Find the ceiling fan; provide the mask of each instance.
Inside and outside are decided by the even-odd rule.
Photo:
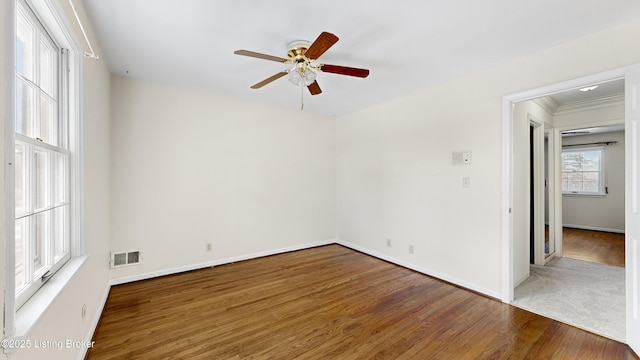
[[[290,82],[301,87],[306,86],[312,95],[319,95],[322,91],[316,80],[317,71],[357,77],[366,78],[369,74],[369,70],[365,69],[318,63],[316,60],[340,39],[332,33],[322,32],[313,43],[303,40],[294,41],[288,44],[287,49],[287,58],[279,57],[246,50],[236,50],[234,54],[258,58],[293,65],[291,68],[282,71],[259,82],[251,86],[252,89],[258,89],[288,74]]]

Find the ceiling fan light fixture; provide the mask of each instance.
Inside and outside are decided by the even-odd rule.
[[[307,86],[313,83],[316,79],[317,75],[315,71],[313,71],[307,67],[301,67],[297,66],[289,71],[289,81],[295,85],[299,85],[302,83]]]

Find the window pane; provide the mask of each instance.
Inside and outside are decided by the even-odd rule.
[[[580,153],[570,152],[566,152],[568,153],[563,153],[562,158],[563,159],[562,164],[562,171],[577,171],[581,170],[582,166],[582,156]]]
[[[599,190],[598,182],[588,181],[584,181],[583,184],[583,191],[586,192],[592,192],[596,193],[600,191]]]
[[[598,182],[599,178],[599,173],[597,172],[583,172],[583,180],[586,181]]]
[[[567,173],[567,190],[572,192],[581,191],[582,189],[582,173]]]
[[[39,84],[41,89],[51,96],[52,98],[56,99],[57,87],[57,64],[56,60],[57,58],[55,50],[42,35],[40,42],[40,80]]]
[[[56,108],[56,104],[47,95],[42,95],[40,98],[40,117],[39,121],[40,127],[38,137],[44,142],[56,146],[58,145],[57,137],[58,129],[58,125]]]
[[[35,190],[35,206],[37,210],[49,206],[49,181],[50,177],[49,168],[48,156],[47,152],[39,150],[34,150]]]
[[[67,157],[62,154],[54,154],[54,172],[55,170],[54,177],[55,186],[54,189],[54,205],[58,205],[67,202]]]
[[[66,253],[68,252],[67,244],[68,232],[67,222],[68,216],[68,206],[62,206],[55,209],[53,214],[54,218],[53,223],[54,228],[53,232],[54,236],[53,244],[54,248],[54,261],[56,261]]]
[[[23,218],[15,221],[15,282],[16,292],[19,292],[26,283],[26,277],[25,256],[26,245],[28,240],[27,236],[28,222],[28,218]]]
[[[32,26],[28,22],[22,13],[19,11],[17,18],[16,50],[16,69],[18,73],[33,81],[34,79],[34,56],[35,32]]]
[[[26,136],[34,137],[34,127],[35,105],[34,99],[35,97],[35,90],[31,85],[19,78],[16,78],[16,122],[15,131]]]
[[[46,253],[47,244],[50,237],[49,230],[49,219],[50,211],[35,214],[36,227],[35,225],[35,235],[33,245],[33,261],[34,281],[37,272],[48,264]]]
[[[27,202],[26,198],[27,186],[27,181],[25,163],[25,146],[21,144],[16,143],[15,148],[15,215],[18,216],[23,215],[27,210]]]
[[[591,151],[583,152],[582,154],[583,160],[583,164],[582,169],[586,171],[598,171],[600,168],[600,152],[599,150],[597,151]]]

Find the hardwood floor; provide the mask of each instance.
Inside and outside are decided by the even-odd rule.
[[[637,359],[626,345],[575,328],[502,303],[421,274],[337,245],[329,245],[113,287],[94,337],[95,345],[86,356],[90,359],[449,359]]]
[[[583,260],[607,264],[609,265],[625,267],[625,234],[604,232],[569,228],[563,228],[563,256]]]

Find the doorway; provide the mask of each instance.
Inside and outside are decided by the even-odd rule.
[[[536,179],[548,179],[549,184],[560,183],[562,197],[557,199],[558,207],[564,209],[558,225],[562,232],[561,242],[565,241],[564,236],[569,228],[562,226],[581,227],[588,232],[592,229],[609,230],[603,226],[613,226],[624,229],[624,150],[624,138],[621,133],[622,126],[563,131],[575,137],[569,141],[562,141],[562,148],[549,149],[550,156],[546,159],[547,164],[559,160],[560,170],[555,177],[536,169],[536,157],[543,157],[544,149],[536,149],[535,129],[534,123],[529,123],[529,152],[531,193],[530,210],[530,228],[533,235],[544,225],[536,223],[536,215],[541,218],[539,206],[546,208],[550,201],[544,201],[543,206],[536,194]],[[603,260],[598,263],[575,259],[572,246],[575,239],[569,238],[563,247],[563,257],[549,258],[546,247],[542,262],[534,262],[533,246],[531,252],[531,266],[527,267],[528,275],[515,289],[513,305],[619,341],[625,342],[625,276],[623,267],[606,265]],[[600,111],[591,116],[593,111],[588,102],[584,102],[580,111],[573,105],[571,114],[587,120],[591,117],[602,117],[603,103],[597,103]],[[623,98],[621,94],[618,101],[609,100],[609,112],[624,117]],[[525,106],[527,111],[534,111],[536,104],[518,104],[518,108]],[[591,255],[595,258],[604,255],[600,249],[594,248]],[[561,106],[553,119],[561,122],[563,112]],[[543,239],[530,240],[531,244],[541,244]],[[582,242],[577,249],[582,251],[588,247]],[[620,200],[613,195],[616,191],[622,196]],[[572,207],[562,206],[573,201]],[[516,109],[515,116],[522,113]],[[544,240],[545,247],[551,244]],[[547,139],[546,144],[554,142]],[[551,210],[557,206],[548,206]],[[594,222],[594,218],[603,222]],[[553,227],[553,222],[546,225]]]
[[[530,112],[536,105],[530,104],[531,108],[527,109],[526,118],[529,124],[529,179],[529,221],[528,225],[529,231],[529,264],[545,265],[555,254],[554,237],[549,235],[549,229],[554,228],[553,219],[548,217],[554,210],[548,205],[555,200],[554,194],[548,195],[549,164],[548,151],[549,144],[547,140],[548,136],[550,118],[541,114],[536,115]],[[521,113],[516,110],[516,114]]]
[[[529,255],[517,241],[521,223],[523,218],[528,224],[531,206],[522,207],[518,202],[518,197],[522,195],[515,188],[521,178],[518,171],[519,167],[514,148],[514,143],[518,143],[518,130],[516,125],[513,121],[516,103],[566,91],[577,89],[593,84],[607,83],[613,80],[624,79],[628,73],[635,74],[627,69],[621,69],[614,71],[590,76],[510,96],[504,98],[504,111],[503,124],[505,130],[503,140],[503,154],[504,158],[503,167],[503,180],[507,185],[503,187],[503,255],[503,301],[509,303],[513,302],[515,286],[523,279],[518,277],[523,275],[522,262],[522,252],[526,253],[525,263],[528,269]],[[562,239],[561,226],[556,226],[555,230],[550,230],[551,236],[555,235],[557,256],[562,257]],[[549,195],[559,199],[562,195],[559,181],[552,181],[547,182]],[[548,140],[551,147],[561,149],[560,129],[554,128],[548,133],[554,138]],[[562,224],[562,215],[560,210],[553,215],[549,214],[549,224]],[[627,257],[628,262],[633,268],[637,267],[637,258]],[[633,293],[636,288],[629,288],[629,274],[626,275],[627,285],[622,285],[623,291],[625,287]],[[628,323],[634,317],[628,308],[625,316]],[[548,167],[556,170],[560,170],[559,163]],[[631,214],[628,206],[625,210],[625,216],[629,218]],[[627,144],[625,150],[626,154],[631,153],[631,146]],[[529,123],[526,127],[526,136],[529,137]],[[559,209],[558,204],[554,204],[551,208]],[[624,122],[630,122],[627,117],[623,116]],[[524,278],[530,275],[527,268]],[[625,246],[630,247],[628,238]],[[525,237],[529,237],[528,227]],[[529,242],[527,242],[526,250],[529,250]],[[551,185],[557,185],[552,190]],[[523,208],[525,213],[523,217]]]

